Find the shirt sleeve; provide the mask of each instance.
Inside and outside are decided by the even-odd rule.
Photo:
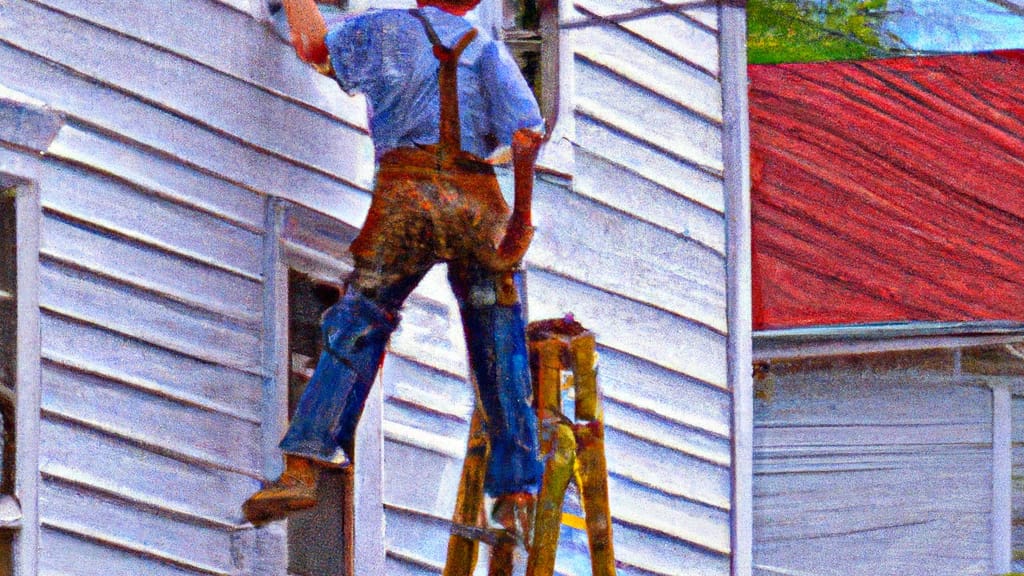
[[[543,129],[543,120],[533,93],[519,69],[516,63],[503,44],[491,41],[484,50],[481,60],[481,78],[491,114],[491,128],[500,145],[510,145],[513,133],[521,129],[533,129],[539,131]]]
[[[346,93],[353,94],[365,92],[370,81],[375,77],[374,68],[374,58],[379,56],[380,52],[374,43],[378,35],[372,30],[373,20],[367,13],[342,20],[332,25],[325,39],[337,82]]]

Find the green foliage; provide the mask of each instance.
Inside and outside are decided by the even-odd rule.
[[[748,0],[748,58],[751,63],[767,63],[857,59],[863,59],[884,54],[885,50],[878,32],[879,26],[887,5],[887,0]]]

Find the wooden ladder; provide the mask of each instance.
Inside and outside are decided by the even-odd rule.
[[[553,576],[559,540],[564,498],[570,481],[574,481],[581,496],[593,576],[615,576],[615,569],[604,440],[604,425],[597,379],[595,336],[570,317],[529,323],[528,332],[531,369],[539,428],[540,450],[546,461],[533,526],[533,540],[527,557],[526,576]],[[488,441],[479,406],[474,412],[454,515],[444,576],[470,576],[475,569],[481,541],[491,546],[488,576],[512,576],[517,542],[504,531],[484,529],[484,478],[488,456]],[[563,412],[562,392],[572,388],[575,406],[571,417]]]

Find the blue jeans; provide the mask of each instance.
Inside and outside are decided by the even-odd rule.
[[[492,496],[520,492],[537,493],[543,468],[538,456],[537,421],[533,407],[523,309],[519,299],[521,280],[519,272],[494,273],[473,266],[449,263],[449,281],[458,301],[469,355],[471,375],[484,413],[491,449],[484,490]],[[290,427],[279,447],[286,453],[342,466],[352,460],[356,428],[391,333],[397,327],[401,305],[429,268],[381,285],[379,273],[367,282],[358,263],[343,298],[325,314],[322,327],[324,347],[316,369],[297,406]]]

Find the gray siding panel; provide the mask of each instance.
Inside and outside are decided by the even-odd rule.
[[[229,415],[203,410],[124,385],[118,382],[96,377],[46,363],[43,368],[42,383],[42,410],[83,422],[88,422],[107,430],[198,459],[209,461],[254,475],[261,469],[258,424],[241,420]]]
[[[372,151],[360,137],[361,131],[273,95],[252,88],[245,83],[177,56],[23,0],[10,0],[4,16],[12,25],[5,34],[7,41],[21,48],[67,66],[76,72],[127,92],[142,100],[160,103],[161,107],[244,141],[252,146],[268,150],[365,187],[372,177]],[[66,50],[60,41],[61,35],[74,35],[89,44],[89,50]],[[289,118],[288,122],[267,121],[275,118]]]
[[[43,314],[41,328],[44,339],[43,357],[51,362],[127,383],[134,387],[151,391],[155,394],[238,416],[251,422],[258,422],[258,409],[261,392],[261,382],[259,377],[246,372],[228,368],[150,345],[146,342],[91,325],[85,324],[49,314]]]
[[[252,148],[234,138],[230,138],[160,108],[154,103],[140,101],[130,95],[95,82],[0,41],[0,71],[10,87],[45,102],[77,123],[86,123],[94,129],[118,134],[139,146],[148,147],[187,165],[208,171],[250,188],[276,194],[285,194],[306,205],[354,225],[362,224],[370,199],[363,189],[354,187],[322,173]],[[51,86],[61,86],[62,90],[51,90]]]
[[[139,192],[113,179],[92,174],[80,169],[62,168],[45,172],[39,185],[47,190],[43,197],[43,205],[45,209],[81,220],[168,251],[174,251],[211,265],[258,279],[261,273],[261,236],[233,225],[222,220]],[[44,228],[44,238],[50,233]]]
[[[231,321],[202,313],[159,296],[150,294],[79,270],[44,261],[40,269],[41,293],[41,305],[46,310],[100,326],[104,326],[124,334],[145,340],[159,346],[182,352],[200,359],[248,371],[258,372],[260,356],[258,328],[241,325]]]
[[[40,496],[41,513],[60,527],[96,536],[138,550],[146,551],[206,571],[228,574],[234,570],[234,561],[232,557],[232,534],[222,529],[206,526],[184,524],[169,518],[157,510],[145,510],[106,495],[91,493],[76,486],[58,482],[47,482],[43,486]],[[77,563],[71,563],[66,569],[78,568],[76,573],[85,573]],[[62,561],[75,561],[74,557],[64,557]]]
[[[672,233],[637,220],[629,214],[611,210],[573,193],[562,186],[542,183],[535,191],[534,204],[541,230],[529,253],[528,261],[531,265],[568,277],[582,275],[586,283],[609,293],[624,295],[662,309],[669,310],[719,331],[725,331],[725,259],[705,247]]]
[[[206,462],[192,461],[181,455],[162,454],[113,434],[77,423],[48,417],[41,422],[40,461],[43,475],[56,476],[118,494],[190,517],[231,524],[241,524],[240,505],[260,484],[253,478],[233,472],[213,468]],[[45,521],[60,519],[43,517]]]
[[[246,322],[258,322],[262,306],[260,283],[236,274],[202,265],[193,260],[180,257],[127,238],[104,232],[50,216],[46,216],[43,225],[44,235],[41,242],[41,253],[48,258],[74,264],[88,270],[105,274],[117,280],[159,293],[182,303]],[[211,245],[219,242],[204,242]]]
[[[774,377],[771,400],[755,403],[754,563],[762,569],[817,573],[823,570],[854,574],[988,574],[991,541],[992,457],[991,390],[960,385],[933,374],[886,375],[837,367]]]
[[[724,389],[726,385],[725,374],[726,361],[724,345],[725,336],[709,328],[663,310],[648,306],[624,297],[610,294],[563,277],[536,270],[530,273],[529,307],[533,318],[560,317],[572,312],[580,322],[597,333],[603,345],[621,352],[626,352],[661,366]]]
[[[265,199],[256,193],[228,182],[147,152],[115,138],[75,127],[65,127],[52,144],[49,152],[102,173],[110,173],[148,192],[236,223],[253,232],[261,232],[264,223]]]
[[[102,574],[112,576],[138,576],[143,573],[149,576],[195,576],[201,574],[210,574],[170,564],[160,559],[143,556],[132,550],[118,547],[62,527],[44,526],[41,536],[41,547],[48,552],[40,556],[40,576],[68,576],[82,574]]]
[[[212,0],[193,0],[184,5],[174,0],[106,0],[83,4],[75,0],[41,0],[41,4],[61,10],[84,20],[197,62],[253,84],[253,88],[270,92],[284,99],[302,102],[321,114],[333,116],[359,126],[365,125],[365,109],[361,99],[342,97],[334,83],[315,74],[311,69],[294,58],[291,48],[265,25],[244,14],[216,6]]]

